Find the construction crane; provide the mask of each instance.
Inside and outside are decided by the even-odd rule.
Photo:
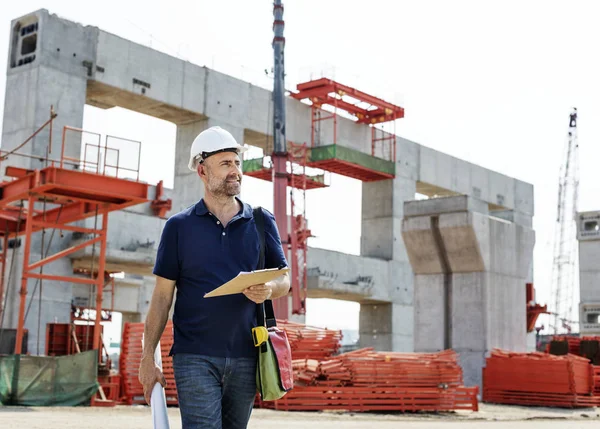
[[[575,107],[570,115],[567,138],[564,149],[563,158],[560,169],[557,206],[557,215],[555,228],[551,298],[554,302],[554,308],[552,312],[554,317],[553,326],[554,334],[558,334],[561,329],[571,331],[568,321],[576,320],[573,313],[576,276],[577,247],[576,232],[576,221],[578,202],[579,172],[579,162],[577,132],[577,110]]]

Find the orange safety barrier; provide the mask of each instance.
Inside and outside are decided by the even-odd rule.
[[[594,374],[595,369],[588,359],[571,354],[559,356],[536,352],[532,353],[513,353],[495,349],[486,360],[486,365],[483,371],[483,402],[522,405],[564,407],[568,408],[600,406],[600,396],[594,396],[597,380]]]

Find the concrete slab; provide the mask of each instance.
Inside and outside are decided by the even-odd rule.
[[[450,197],[434,198],[426,200],[420,200],[406,201],[404,204],[404,216],[409,217],[433,215],[438,215],[448,213],[471,211],[485,214],[489,213],[487,204],[480,200],[464,195],[461,196],[454,196]]]

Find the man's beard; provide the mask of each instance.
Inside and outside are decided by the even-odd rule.
[[[237,176],[235,178],[236,182],[228,182],[228,180],[234,180],[234,177],[230,177],[224,180],[220,181],[214,178],[210,178],[208,184],[208,189],[213,195],[218,196],[227,196],[229,197],[238,195],[241,191],[241,178]],[[239,179],[240,181],[236,181]]]

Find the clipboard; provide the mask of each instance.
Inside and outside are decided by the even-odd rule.
[[[265,283],[273,280],[285,274],[289,271],[289,268],[284,268],[280,269],[270,269],[258,270],[250,272],[241,272],[231,280],[217,288],[205,294],[204,298],[216,297],[240,293],[247,288],[251,286]]]

